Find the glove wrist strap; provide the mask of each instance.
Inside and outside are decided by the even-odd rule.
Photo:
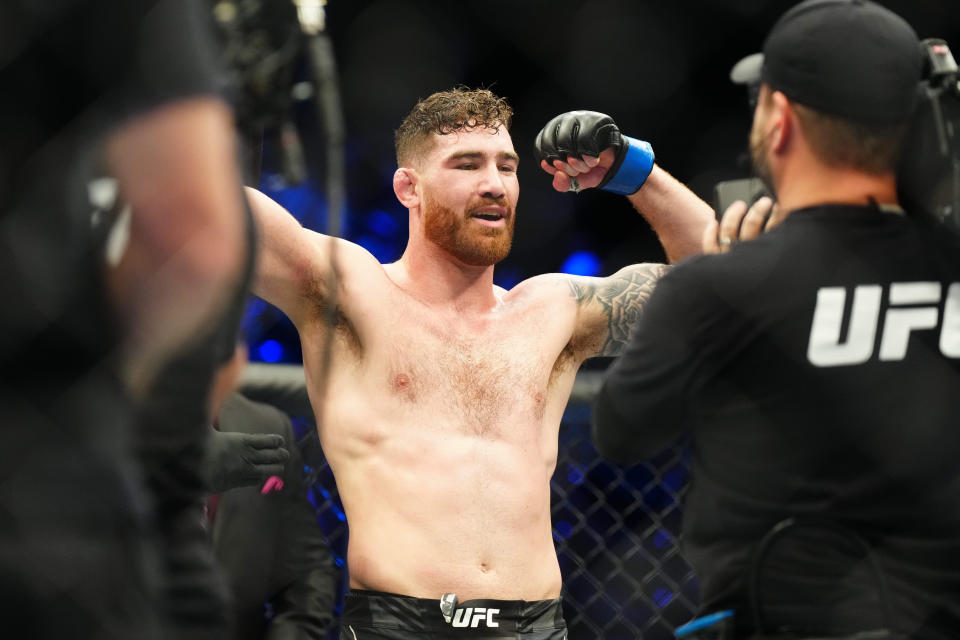
[[[652,147],[648,142],[631,138],[627,136],[621,136],[628,147],[619,165],[611,168],[614,173],[605,184],[600,185],[601,189],[621,195],[631,195],[642,187],[653,168],[655,157]]]

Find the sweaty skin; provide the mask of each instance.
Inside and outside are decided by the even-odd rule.
[[[628,328],[665,266],[657,264],[632,265],[605,279],[552,274],[534,277],[507,291],[493,285],[493,265],[471,264],[454,248],[445,248],[426,230],[431,212],[453,216],[451,236],[464,245],[494,243],[511,230],[519,192],[516,155],[508,132],[504,128],[436,135],[431,151],[413,167],[399,169],[394,183],[399,200],[410,210],[410,240],[401,260],[384,266],[359,246],[305,230],[277,204],[255,190],[249,194],[262,236],[255,293],[282,309],[299,329],[309,392],[317,414],[321,444],[335,476],[350,527],[348,562],[352,587],[430,598],[454,591],[462,601],[473,598],[539,600],[560,596],[561,577],[551,533],[549,480],[557,462],[559,425],[579,365],[590,356],[616,354],[627,338]],[[326,331],[329,259],[334,241],[339,277],[331,372],[323,403],[320,398]],[[496,209],[504,219],[492,222],[474,216],[484,207]]]

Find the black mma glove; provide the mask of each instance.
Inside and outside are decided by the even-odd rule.
[[[654,153],[649,143],[622,135],[619,129],[610,116],[599,112],[578,110],[564,113],[550,120],[539,133],[535,141],[534,152],[538,162],[543,160],[552,165],[554,160],[566,161],[570,156],[582,159],[584,155],[598,157],[603,150],[611,147],[615,153],[615,159],[598,188],[622,195],[629,195],[636,192],[643,184],[650,173],[654,163]]]
[[[205,483],[212,492],[218,493],[237,487],[261,484],[271,476],[282,476],[289,453],[284,447],[283,437],[275,434],[249,434],[233,432],[222,432],[211,429],[201,467],[201,475]]]

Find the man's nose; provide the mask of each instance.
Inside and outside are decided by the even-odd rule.
[[[481,179],[478,185],[478,189],[483,197],[497,198],[498,199],[505,196],[505,190],[503,178],[497,166],[493,164],[482,171]]]

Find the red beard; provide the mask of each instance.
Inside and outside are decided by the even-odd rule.
[[[514,225],[514,213],[504,199],[487,199],[469,204],[464,214],[458,214],[425,194],[423,210],[425,233],[427,238],[465,264],[473,266],[488,266],[496,264],[507,256],[511,248]],[[471,222],[469,212],[481,207],[493,204],[506,208],[505,226],[501,228],[489,227]]]

